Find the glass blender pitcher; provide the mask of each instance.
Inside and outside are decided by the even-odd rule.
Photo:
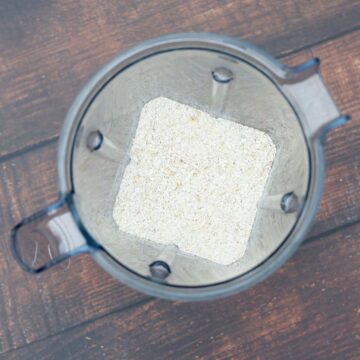
[[[312,59],[297,67],[287,67],[257,48],[240,40],[216,34],[200,33],[186,33],[166,36],[151,40],[120,54],[107,64],[91,79],[78,96],[68,112],[60,139],[57,162],[60,197],[56,203],[24,220],[12,230],[11,245],[15,257],[26,271],[38,273],[76,254],[89,252],[97,263],[117,279],[142,292],[167,299],[203,300],[226,296],[244,290],[270,275],[292,255],[304,238],[318,207],[324,181],[324,163],[322,142],[327,131],[346,122],[349,117],[340,115],[319,74],[319,59]],[[205,111],[214,116],[240,122],[244,125],[266,132],[276,145],[276,157],[262,197],[259,202],[255,221],[244,257],[229,265],[221,265],[203,258],[186,254],[173,245],[157,244],[121,231],[113,220],[113,208],[126,166],[130,160],[129,154],[143,105],[160,95]]]

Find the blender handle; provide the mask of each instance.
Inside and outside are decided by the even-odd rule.
[[[32,273],[39,273],[57,264],[70,257],[80,253],[90,252],[94,247],[89,246],[86,240],[80,231],[71,214],[66,198],[62,198],[55,203],[23,220],[12,229],[10,240],[10,245],[13,255],[21,267],[26,271]]]

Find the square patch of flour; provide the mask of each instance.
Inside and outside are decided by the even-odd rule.
[[[137,130],[130,152],[131,160],[125,170],[113,211],[114,220],[122,231],[161,244],[175,244],[184,252],[225,265],[231,264],[242,257],[245,251],[257,211],[257,204],[263,192],[276,152],[274,143],[266,133],[222,118],[215,118],[204,112],[160,96],[148,102],[142,110]]]

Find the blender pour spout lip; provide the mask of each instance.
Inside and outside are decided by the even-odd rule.
[[[24,219],[12,229],[10,237],[10,248],[14,257],[24,271],[35,274],[42,272],[47,269],[58,264],[68,258],[78,254],[92,251],[92,246],[90,246],[77,228],[70,211],[67,197],[61,197],[59,200],[36,213]],[[41,264],[36,266],[37,261]]]
[[[285,83],[282,87],[283,91],[290,100],[299,117],[301,118],[304,132],[308,140],[312,143],[323,142],[326,134],[330,130],[347,122],[351,117],[347,115],[341,115],[330,94],[326,87],[322,78],[319,72],[314,67],[311,74],[305,72],[305,76],[298,78],[296,82]]]

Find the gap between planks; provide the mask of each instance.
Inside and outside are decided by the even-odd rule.
[[[280,53],[282,54],[278,56],[274,56],[278,59],[283,59],[285,58],[307,50],[311,50],[313,47],[321,45],[326,43],[346,36],[360,30],[360,26],[358,25],[353,28],[346,31],[341,32],[333,36],[328,37],[323,39],[319,41],[316,41],[306,46],[302,47],[286,52]],[[5,162],[9,160],[12,160],[27,153],[53,144],[59,140],[59,135],[56,135],[50,138],[20,149],[5,155],[0,156],[0,164]]]

